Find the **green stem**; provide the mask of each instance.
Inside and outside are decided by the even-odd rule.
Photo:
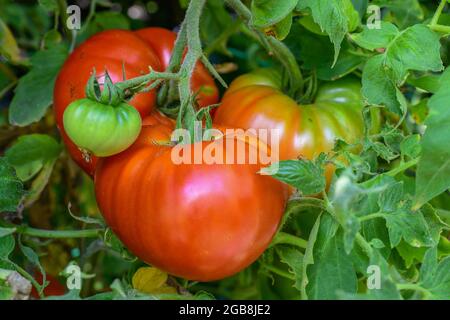
[[[418,163],[419,159],[420,158],[416,158],[407,162],[402,163],[397,167],[385,173],[385,175],[391,176],[393,177],[402,172],[403,172],[409,168],[414,166]]]
[[[38,229],[26,226],[21,226],[17,228],[16,232],[20,234],[31,236],[46,238],[84,238],[91,237],[89,238],[98,237],[104,229],[96,229],[74,230],[52,230]]]
[[[31,282],[31,283],[36,289],[40,298],[44,298],[45,297],[42,291],[40,290],[41,286],[28,272],[21,267],[15,263],[11,261],[9,261],[14,267],[15,270],[25,278],[29,281]]]
[[[438,7],[430,23],[430,26],[436,26],[438,22],[444,8],[448,0],[441,0],[441,2]]]
[[[373,214],[366,215],[364,216],[359,218],[359,221],[362,222],[377,218],[384,218],[383,214],[381,213],[371,213]]]
[[[406,283],[402,283],[400,284],[396,284],[397,289],[402,291],[404,290],[417,291],[422,293],[425,299],[431,295],[430,291],[424,288],[417,284]]]
[[[446,34],[450,34],[450,26],[439,25],[439,24],[437,25],[429,25],[430,29],[434,31],[439,32]]]
[[[295,57],[283,43],[277,39],[271,36],[267,36],[262,32],[254,28],[251,24],[252,13],[240,0],[225,0],[225,3],[234,10],[253,32],[257,34],[258,38],[265,49],[268,50],[269,54],[274,54],[275,56],[285,68],[288,73],[290,82],[290,94],[295,95],[299,95],[303,90],[304,85],[303,77]]]
[[[274,273],[285,278],[292,280],[296,280],[294,275],[290,274],[290,273],[275,267],[271,265],[264,265],[265,268],[273,273]]]
[[[177,35],[177,36],[169,63],[168,68],[167,66],[166,72],[171,72],[178,71],[181,65],[183,57],[184,51],[187,45],[186,27],[186,23],[184,20]],[[165,104],[169,90],[169,87],[173,85],[173,83],[164,83],[160,89],[158,93],[157,101],[159,106],[163,106]]]
[[[195,114],[195,109],[192,104],[190,99],[192,91],[191,88],[191,78],[197,62],[201,57],[202,51],[199,29],[200,17],[206,0],[198,0],[196,1],[191,1],[187,10],[185,18],[186,28],[187,42],[188,50],[179,71],[181,76],[179,83],[180,109],[177,120],[177,128],[182,127],[182,120],[185,115],[186,111],[192,114]]]
[[[176,73],[164,72],[157,72],[153,70],[152,70],[147,74],[117,83],[115,85],[121,89],[126,89],[139,86],[143,84],[148,82],[162,79],[167,80],[178,79],[179,77],[180,76]]]
[[[283,232],[278,232],[270,245],[270,247],[272,247],[279,244],[287,244],[296,246],[303,249],[306,249],[308,242],[305,240],[296,236]]]
[[[373,252],[373,250],[371,246],[359,232],[356,235],[355,239],[358,244],[366,253],[369,258],[372,256]]]

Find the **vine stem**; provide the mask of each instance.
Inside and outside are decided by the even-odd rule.
[[[419,158],[417,158],[406,162],[402,163],[397,167],[385,173],[385,175],[391,176],[393,177],[402,172],[406,170],[411,167],[415,166],[419,162]]]
[[[291,280],[295,280],[295,276],[283,270],[281,270],[271,265],[268,265],[264,264],[264,266],[267,270],[271,271],[271,272],[283,277]]]
[[[417,284],[405,283],[399,283],[401,284],[396,284],[397,289],[403,291],[403,290],[407,290],[418,291],[422,293],[425,299],[430,296],[430,291],[429,291],[426,289]]]
[[[167,80],[172,80],[180,78],[178,73],[164,72],[159,72],[152,70],[149,73],[141,76],[136,77],[131,79],[116,83],[115,85],[121,89],[126,89],[138,86],[151,81],[160,80],[162,79]]]
[[[383,214],[381,213],[371,213],[373,214],[369,214],[359,218],[359,221],[362,222],[377,218],[384,218]]]
[[[296,236],[283,232],[278,232],[274,238],[270,245],[270,247],[272,247],[279,244],[287,244],[296,246],[303,249],[306,249],[308,242],[305,240]]]
[[[187,43],[188,51],[181,65],[179,73],[180,73],[180,78],[178,86],[180,99],[180,111],[177,120],[177,128],[182,127],[182,118],[185,116],[186,110],[191,113],[195,114],[195,110],[191,103],[191,78],[196,64],[202,55],[202,50],[199,30],[200,18],[206,0],[197,0],[195,1],[191,1],[186,12],[184,24],[186,29],[185,36],[187,39]]]
[[[45,297],[41,289],[41,285],[25,270],[21,267],[15,263],[11,261],[8,262],[11,263],[16,271],[25,278],[29,281],[30,281],[33,286],[35,287],[38,294],[41,299]]]
[[[90,238],[99,236],[103,229],[98,228],[96,229],[74,230],[52,230],[38,229],[26,226],[16,227],[16,232],[20,234],[31,236],[46,238]]]
[[[274,37],[265,35],[264,33],[254,28],[252,24],[252,15],[250,10],[239,0],[225,0],[225,3],[235,11],[253,32],[257,34],[259,40],[263,46],[270,54],[274,54],[275,56],[284,67],[288,73],[290,85],[289,92],[292,96],[298,95],[303,92],[304,86],[304,82],[303,77],[295,57],[283,43]]]
[[[440,17],[445,6],[448,0],[441,0],[441,1],[430,23],[431,28],[432,27],[437,25]]]

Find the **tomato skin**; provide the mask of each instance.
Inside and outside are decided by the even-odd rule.
[[[125,103],[120,103],[116,106],[106,105],[96,101],[87,98],[83,98],[75,101],[70,104],[65,111],[63,117],[64,129],[73,142],[79,147],[87,151],[96,156],[103,157],[110,156],[121,152],[130,146],[137,138],[141,129],[141,119],[138,111],[131,106]]]
[[[147,28],[136,32],[124,30],[110,30],[101,32],[91,37],[74,50],[64,64],[56,80],[54,91],[54,110],[56,122],[64,142],[72,158],[86,173],[93,176],[97,161],[97,157],[92,157],[88,163],[78,148],[67,135],[63,126],[63,114],[68,105],[74,101],[85,97],[85,87],[94,68],[97,74],[102,74],[107,70],[114,83],[123,80],[122,63],[124,64],[126,77],[131,78],[148,73],[150,67],[157,71],[163,71],[167,65],[167,56],[173,48],[173,42],[176,36],[173,32],[159,28]],[[204,84],[214,94],[210,95],[199,95],[201,106],[218,103],[218,91],[213,79],[200,63],[193,76],[193,91],[198,90]],[[156,106],[156,90],[135,95],[129,104],[136,108],[144,119]]]
[[[360,84],[356,79],[347,78],[323,85],[318,91],[314,104],[300,106],[292,99],[280,91],[279,86],[280,82],[279,78],[268,70],[263,70],[240,76],[232,82],[225,94],[214,118],[215,123],[247,129],[280,129],[280,160],[286,160],[301,157],[313,159],[322,152],[328,152],[333,149],[336,138],[340,138],[350,143],[355,143],[358,139],[363,137],[364,129],[364,124],[362,116],[363,101]],[[331,180],[333,168],[328,166],[326,172],[327,182]]]
[[[97,202],[107,223],[129,249],[142,260],[171,274],[192,280],[209,281],[225,278],[241,270],[257,259],[270,242],[277,229],[284,210],[287,197],[287,187],[271,177],[257,174],[261,167],[261,163],[236,165],[228,164],[175,164],[171,157],[171,147],[155,144],[154,141],[170,139],[171,126],[157,125],[143,126],[142,133],[133,146],[122,153],[101,160],[95,173],[95,187]],[[200,142],[196,145],[203,150],[212,144],[218,141]],[[224,158],[231,150],[229,144],[224,143],[222,147]],[[254,148],[253,142],[248,142],[248,148]]]

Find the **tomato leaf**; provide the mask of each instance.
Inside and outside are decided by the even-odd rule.
[[[360,33],[352,35],[352,39],[356,42],[358,46],[372,51],[376,49],[382,48],[386,48],[399,33],[398,28],[394,25],[388,22],[381,21],[381,29],[373,28],[375,29],[370,29],[366,26],[363,27],[363,31]]]
[[[325,189],[326,183],[324,173],[324,163],[325,159],[323,154],[314,161],[306,160],[286,160],[262,169],[261,173],[270,175],[273,177],[294,187],[304,194],[309,195],[319,193]]]
[[[307,273],[309,282],[306,288],[308,299],[336,299],[339,290],[351,293],[356,293],[357,287],[357,279],[356,274],[351,256],[346,254],[344,247],[342,233],[338,228],[338,225],[330,215],[324,215],[321,220],[313,251],[314,263],[308,267]]]
[[[392,0],[376,0],[372,3],[381,7],[387,8],[394,17],[394,20],[401,29],[403,29],[413,24],[420,23],[424,18],[424,12],[418,0],[404,0],[400,1]]]
[[[15,244],[15,240],[13,236],[14,235],[6,235],[8,236],[1,237],[0,246],[0,260],[5,260],[7,261],[9,256],[12,252],[14,250]]]
[[[269,27],[273,25],[278,23],[284,19],[293,11],[297,4],[299,0],[286,0],[282,1],[274,0],[252,0],[251,7],[253,23],[256,27],[263,28]]]
[[[316,220],[308,238],[308,242],[307,246],[303,260],[302,266],[301,289],[301,296],[303,300],[308,299],[308,296],[306,288],[309,283],[308,273],[307,272],[308,266],[314,264],[314,247],[317,240],[318,231],[321,224],[321,219],[322,215],[319,215]]]
[[[23,188],[22,182],[18,179],[12,166],[8,164],[7,160],[4,158],[0,158],[0,212],[11,211],[16,211],[19,204],[22,198],[26,193]]]
[[[11,125],[26,126],[41,119],[46,113],[47,109],[51,104],[53,100],[53,89],[57,74],[67,56],[67,48],[62,45],[54,46],[47,50],[40,51],[33,56],[31,60],[32,66],[31,70],[23,77],[19,81],[17,88],[9,109],[9,121]]]
[[[420,274],[419,285],[428,290],[431,296],[428,298],[435,299],[447,299],[450,295],[450,272],[447,271],[450,270],[450,255],[439,262],[438,263],[437,254],[437,248],[433,247],[428,250],[425,254],[422,265],[420,270]]]
[[[401,115],[401,110],[404,103],[402,95],[397,86],[401,84],[405,79],[409,70],[426,71],[442,71],[443,65],[440,56],[440,47],[439,36],[423,25],[414,25],[395,36],[389,44],[387,44],[385,52],[369,59],[363,71],[362,81],[363,85],[362,91],[369,103],[374,104],[384,105],[391,111]],[[386,23],[383,28],[389,28]]]
[[[14,37],[7,25],[0,19],[0,55],[4,56],[7,59],[14,63],[20,63],[24,61],[20,54],[20,50]]]
[[[20,136],[14,144],[6,151],[5,155],[7,160],[16,170],[18,176],[22,181],[26,181],[33,177],[35,174],[41,170],[45,163],[50,162],[56,159],[62,151],[62,147],[53,137],[43,134],[32,134]]]
[[[280,257],[280,261],[288,265],[290,269],[290,272],[294,274],[295,278],[295,282],[294,287],[300,291],[301,289],[302,270],[303,258],[304,255],[299,251],[293,248],[285,246],[279,246],[275,249]]]
[[[444,84],[436,94],[431,97],[428,104],[430,110],[429,115],[424,122],[427,128],[421,142],[422,150],[422,155],[417,166],[416,185],[416,191],[414,204],[414,208],[417,209],[425,203],[450,187],[450,150],[448,147],[448,138],[450,135],[450,110],[448,107],[448,102],[450,98],[450,88]],[[447,69],[441,79],[442,83],[448,84],[450,80],[450,69]]]
[[[359,22],[359,17],[350,0],[303,0],[299,2],[300,9],[310,8],[314,20],[321,28],[324,31],[329,35],[330,39],[334,46],[334,64],[337,60],[340,50],[342,41],[349,30],[353,30]]]

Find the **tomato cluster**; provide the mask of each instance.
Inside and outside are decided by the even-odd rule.
[[[162,72],[168,65],[176,37],[174,32],[161,28],[146,28],[137,31],[115,30],[104,31],[93,36],[76,48],[64,64],[56,80],[54,92],[54,108],[57,125],[70,154],[77,164],[88,174],[93,175],[97,160],[95,156],[91,157],[87,160],[84,154],[66,133],[63,123],[64,110],[74,101],[85,97],[85,87],[94,69],[100,75],[107,71],[114,83],[123,80],[124,70],[126,78],[132,78],[148,73],[150,68]],[[219,96],[214,80],[202,64],[198,63],[192,78],[192,86],[194,91],[198,91],[198,102],[201,107],[217,103]],[[140,114],[143,119],[156,107],[156,92],[154,90],[149,92],[136,95],[129,102]],[[104,75],[98,81],[104,81]]]
[[[270,151],[269,142],[253,137],[225,134],[213,140],[174,146],[170,143],[174,121],[155,111],[155,91],[135,95],[128,103],[140,113],[143,120],[139,136],[129,148],[111,128],[103,128],[102,121],[109,111],[113,119],[117,110],[107,111],[95,102],[89,103],[82,99],[85,95],[84,88],[93,68],[101,73],[108,72],[113,82],[122,81],[122,67],[128,77],[135,77],[148,72],[149,67],[161,72],[168,66],[176,35],[168,30],[157,28],[148,28],[133,32],[116,30],[99,33],[78,47],[63,66],[55,87],[55,109],[56,119],[64,140],[72,157],[88,173],[94,175],[96,197],[100,209],[107,223],[127,247],[142,260],[170,273],[191,280],[208,281],[220,279],[234,274],[254,262],[268,246],[278,228],[289,194],[287,186],[271,177],[258,174],[264,166],[259,156],[255,162],[248,161],[251,152],[263,148]],[[362,101],[359,82],[349,77],[321,87],[313,105],[300,106],[281,91],[280,76],[272,71],[260,70],[235,79],[225,94],[214,118],[215,126],[222,132],[227,128],[280,129],[280,159],[290,159],[300,157],[313,158],[320,153],[332,150],[336,137],[351,143],[363,135]],[[85,147],[79,143],[74,144],[67,134],[75,130],[76,122],[63,119],[71,112],[77,113],[80,119],[91,119],[92,127],[78,134],[68,134],[75,140],[89,141],[89,130],[100,130],[106,134],[98,141],[90,141],[100,151],[116,141],[119,145],[113,155],[100,152],[87,163],[79,147]],[[193,89],[197,91],[200,107],[218,102],[218,91],[213,79],[202,65],[198,64],[192,78]],[[189,159],[193,150],[207,151],[212,149],[224,159],[235,159],[230,163],[209,163],[192,161],[180,164],[173,161],[174,148]],[[244,143],[246,162],[236,161],[237,142]],[[334,169],[330,167],[327,172],[328,179]],[[99,116],[89,116],[98,109]]]

